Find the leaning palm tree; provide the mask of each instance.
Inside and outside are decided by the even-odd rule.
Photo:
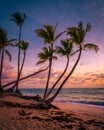
[[[70,77],[74,71],[81,57],[82,52],[83,48],[87,49],[91,49],[95,51],[96,53],[99,49],[100,48],[96,45],[91,43],[84,44],[86,43],[84,43],[85,37],[88,31],[89,32],[91,30],[91,26],[88,22],[85,29],[83,28],[83,24],[81,21],[78,25],[78,27],[70,27],[67,29],[67,33],[70,37],[70,38],[73,42],[73,44],[74,42],[76,46],[77,45],[79,49],[79,52],[78,57],[75,63],[72,68],[72,69],[66,77],[60,86],[57,90],[56,92],[51,98],[47,99],[46,103],[47,101],[47,103],[51,103],[57,96],[62,88],[66,82]]]
[[[9,58],[9,61],[11,61],[11,57],[12,59],[10,52],[5,48],[8,46],[13,46],[13,44],[11,42],[15,40],[8,40],[7,36],[7,32],[2,28],[0,28],[0,91],[3,91],[2,84],[2,80],[1,82],[2,78],[3,65],[4,59],[4,54],[6,53]]]
[[[27,50],[29,46],[29,42],[23,41],[21,41],[19,45],[19,43],[17,43],[18,48],[20,45],[21,50],[22,50],[24,55],[23,58],[22,64],[19,72],[18,79],[16,83],[13,87],[14,88],[17,84],[19,81],[23,68],[25,62],[26,54]],[[18,92],[18,89],[16,87],[16,92]]]
[[[48,61],[49,63],[48,62],[49,66],[48,64],[49,67],[51,63],[51,57],[53,59],[57,59],[57,57],[52,55],[52,53],[56,50],[51,50],[53,49],[49,46],[47,47],[43,47],[42,52],[41,51],[38,55],[39,61],[38,60],[37,65],[40,64],[44,63]],[[49,68],[48,75],[46,86],[47,86],[48,82],[49,83],[50,69]],[[43,98],[44,101],[45,99],[48,87],[46,87]]]
[[[48,98],[52,91],[59,82],[64,75],[68,67],[69,63],[69,57],[73,55],[73,42],[67,39],[66,40],[62,40],[61,42],[61,46],[56,46],[56,53],[62,56],[66,56],[67,61],[66,66],[63,72],[59,77],[52,87],[51,88],[47,94],[46,98],[47,97]]]
[[[16,12],[12,14],[12,18],[10,20],[14,21],[18,26],[19,28],[19,32],[18,43],[20,44],[21,39],[21,35],[22,27],[26,18],[26,16],[24,12],[23,14],[19,12]],[[19,44],[18,53],[18,66],[17,73],[18,71],[17,82],[18,80],[19,82],[19,78],[20,64],[20,55],[21,51],[20,46]],[[16,90],[18,90],[19,92],[18,86],[18,82],[17,83]]]
[[[54,45],[55,41],[64,33],[67,31],[64,31],[60,33],[57,35],[55,35],[56,30],[57,26],[57,24],[54,26],[53,26],[49,24],[45,24],[43,29],[37,29],[36,32],[39,37],[43,38],[45,44],[48,43],[50,45],[52,53],[51,54],[49,68],[49,70],[47,82],[45,90],[45,94],[43,100],[46,98],[46,94],[48,89],[50,78],[52,66],[52,59],[53,55]]]

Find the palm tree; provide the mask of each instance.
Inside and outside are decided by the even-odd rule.
[[[13,87],[14,88],[17,84],[19,81],[23,68],[25,62],[26,54],[27,50],[29,46],[29,42],[23,41],[21,41],[20,44],[17,43],[18,48],[20,45],[20,47],[24,54],[22,64],[19,72],[18,79],[16,83]],[[15,91],[18,92],[18,89]]]
[[[95,51],[96,53],[99,49],[100,48],[96,45],[91,43],[84,44],[85,37],[87,32],[89,32],[91,30],[91,26],[88,22],[85,29],[83,28],[83,24],[81,21],[78,25],[78,27],[69,27],[67,31],[67,33],[70,37],[70,38],[73,42],[74,43],[78,46],[79,50],[78,58],[77,59],[73,67],[72,68],[72,69],[66,77],[56,92],[53,96],[46,101],[48,103],[50,103],[56,98],[63,86],[72,74],[74,71],[81,57],[82,52],[83,48],[87,49],[91,49]]]
[[[2,84],[2,80],[1,82],[2,76],[3,65],[4,59],[4,54],[6,53],[9,58],[9,61],[11,61],[11,57],[12,59],[10,52],[5,48],[8,46],[13,46],[13,44],[11,42],[15,40],[8,40],[7,36],[7,32],[2,28],[0,28],[0,58],[1,56],[0,61],[0,91],[3,91]]]
[[[14,21],[18,26],[19,28],[19,32],[18,43],[20,44],[21,39],[21,35],[22,27],[26,18],[26,17],[25,13],[16,12],[12,14],[12,18],[10,20]],[[18,80],[19,82],[19,78],[20,64],[20,55],[21,51],[20,46],[19,44],[18,53],[18,66],[17,73],[18,71],[17,82]],[[16,90],[18,90],[19,92],[18,86],[18,82],[17,83]]]
[[[63,72],[59,77],[52,87],[51,88],[47,94],[47,98],[48,98],[52,91],[61,79],[64,75],[68,67],[69,63],[69,57],[73,55],[72,51],[73,47],[73,42],[67,39],[66,40],[62,40],[61,42],[61,46],[56,46],[56,53],[62,56],[66,56],[67,60],[66,66]]]
[[[51,61],[51,57],[53,59],[57,59],[57,57],[52,55],[52,53],[56,50],[51,50],[53,49],[49,46],[47,47],[43,47],[42,51],[43,49],[43,51],[38,54],[39,62],[38,60],[37,65],[40,64],[44,63],[48,61],[49,63],[48,67],[49,65],[50,67]],[[48,75],[46,86],[47,86],[48,82],[49,83],[50,69],[49,68]],[[43,98],[44,101],[46,94],[48,88],[46,87]]]
[[[57,35],[55,35],[55,32],[58,24],[57,24],[54,26],[53,26],[49,24],[45,24],[44,27],[44,29],[37,29],[36,32],[39,37],[43,38],[45,44],[48,43],[50,45],[52,53],[51,54],[50,62],[49,66],[49,70],[47,82],[45,90],[45,94],[44,95],[43,100],[45,100],[48,88],[50,79],[52,64],[52,59],[53,55],[54,45],[55,41],[64,33],[67,31],[64,31],[60,33]]]

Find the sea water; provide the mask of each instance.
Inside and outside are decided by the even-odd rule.
[[[55,100],[57,102],[75,103],[85,104],[89,105],[102,106],[104,109],[104,88],[63,88],[60,92],[59,94]],[[41,96],[43,96],[44,92],[45,89],[43,88],[22,88],[21,91],[24,95],[30,95],[34,96],[38,94]],[[53,94],[55,93],[57,89],[56,89],[51,93]]]

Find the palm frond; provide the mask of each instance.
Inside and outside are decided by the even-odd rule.
[[[83,30],[83,24],[81,20],[78,25],[78,28],[81,30]]]
[[[36,33],[39,37],[43,38],[45,44],[46,43],[50,43],[48,34],[47,33],[44,29],[38,29],[34,31],[36,32]]]
[[[52,58],[53,60],[57,60],[57,56],[53,56]]]
[[[16,39],[12,39],[8,40],[8,42],[14,42],[18,40]]]
[[[10,62],[12,58],[12,57],[9,51],[5,49],[5,53],[6,53],[9,59]]]
[[[19,45],[20,45],[20,48],[24,51],[26,51],[27,50],[29,46],[29,42],[25,41],[21,41]]]
[[[19,47],[21,45],[17,42],[16,41],[15,47]]]
[[[56,53],[61,54],[59,55],[66,56],[64,55],[68,56],[72,53],[73,47],[73,42],[72,41],[67,39],[68,40],[62,40],[61,42],[61,46],[56,46]]]
[[[66,54],[65,50],[61,47],[60,46],[56,46],[56,53],[62,56],[66,55]]]
[[[58,25],[58,23],[56,23],[56,26],[55,24],[53,32],[55,33],[56,29]]]
[[[66,30],[62,32],[57,35],[54,40],[55,41],[63,34],[67,31]]]
[[[52,53],[56,50],[51,50],[53,49],[49,46],[47,47],[43,47],[41,52],[39,53],[38,54],[39,62],[38,60],[37,64],[41,64],[45,62],[50,60],[52,58],[53,59],[57,59],[57,57],[56,56],[52,56]]]
[[[88,33],[91,29],[91,26],[88,22],[85,29],[83,26],[83,24],[81,20],[78,25],[78,27],[70,27],[67,29],[67,33],[76,45],[81,45],[79,44],[84,43],[84,41],[87,31]]]
[[[48,37],[48,38],[50,41],[50,42],[54,40],[54,26],[53,26],[49,24],[45,24],[44,27],[47,33]]]
[[[5,29],[1,28],[0,29],[0,43],[1,45],[0,46],[3,47],[7,41],[7,33]]]
[[[42,64],[47,61],[44,60],[41,60],[37,62],[36,65]]]
[[[94,50],[96,52],[98,52],[99,48],[97,45],[90,43],[86,44],[84,46],[85,49]]]
[[[64,31],[62,32],[57,35],[55,35],[55,32],[58,24],[57,24],[54,26],[53,26],[49,24],[46,24],[42,26],[45,28],[41,29],[42,28],[35,30],[35,31],[39,37],[43,38],[45,44],[46,43],[50,43],[48,44],[53,43],[65,32],[67,31]]]
[[[69,35],[71,39],[72,39],[74,43],[79,43],[78,38],[78,28],[74,27],[69,27],[67,30],[67,35]]]
[[[12,14],[12,18],[9,20],[16,22],[14,23],[18,23],[16,24],[20,26],[23,25],[24,21],[26,18],[27,17],[25,13],[16,12]]]
[[[86,32],[92,31],[91,30],[92,27],[90,23],[87,23],[86,28]]]

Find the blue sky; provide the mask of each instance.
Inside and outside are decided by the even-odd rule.
[[[84,75],[85,73],[104,74],[104,0],[1,0],[0,7],[0,27],[2,27],[6,29],[8,33],[8,37],[11,39],[12,38],[18,38],[18,28],[15,23],[13,23],[10,19],[12,14],[17,11],[26,13],[27,17],[27,18],[24,24],[22,32],[22,39],[31,42],[30,47],[28,51],[28,57],[27,57],[25,69],[26,73],[30,73],[33,70],[40,68],[36,66],[35,65],[37,61],[37,54],[43,46],[43,40],[36,36],[35,29],[41,28],[43,24],[49,23],[54,25],[57,23],[59,24],[57,29],[57,33],[58,32],[62,31],[68,27],[73,26],[77,26],[78,22],[81,20],[86,25],[87,21],[88,23],[89,21],[92,26],[92,30],[87,36],[85,42],[93,42],[100,46],[100,50],[98,54],[96,54],[91,52],[89,53],[84,53],[82,57],[79,65],[77,69],[76,70],[76,74]],[[53,70],[56,71],[62,71],[64,67],[65,59],[61,60],[59,58],[59,61],[54,64]],[[17,56],[16,49],[12,49],[13,57],[12,66],[14,66],[18,63],[15,57]],[[66,38],[63,34],[62,39]],[[56,44],[56,45],[59,44],[59,40]],[[101,76],[104,78],[104,75]],[[60,62],[60,67],[59,64]]]

